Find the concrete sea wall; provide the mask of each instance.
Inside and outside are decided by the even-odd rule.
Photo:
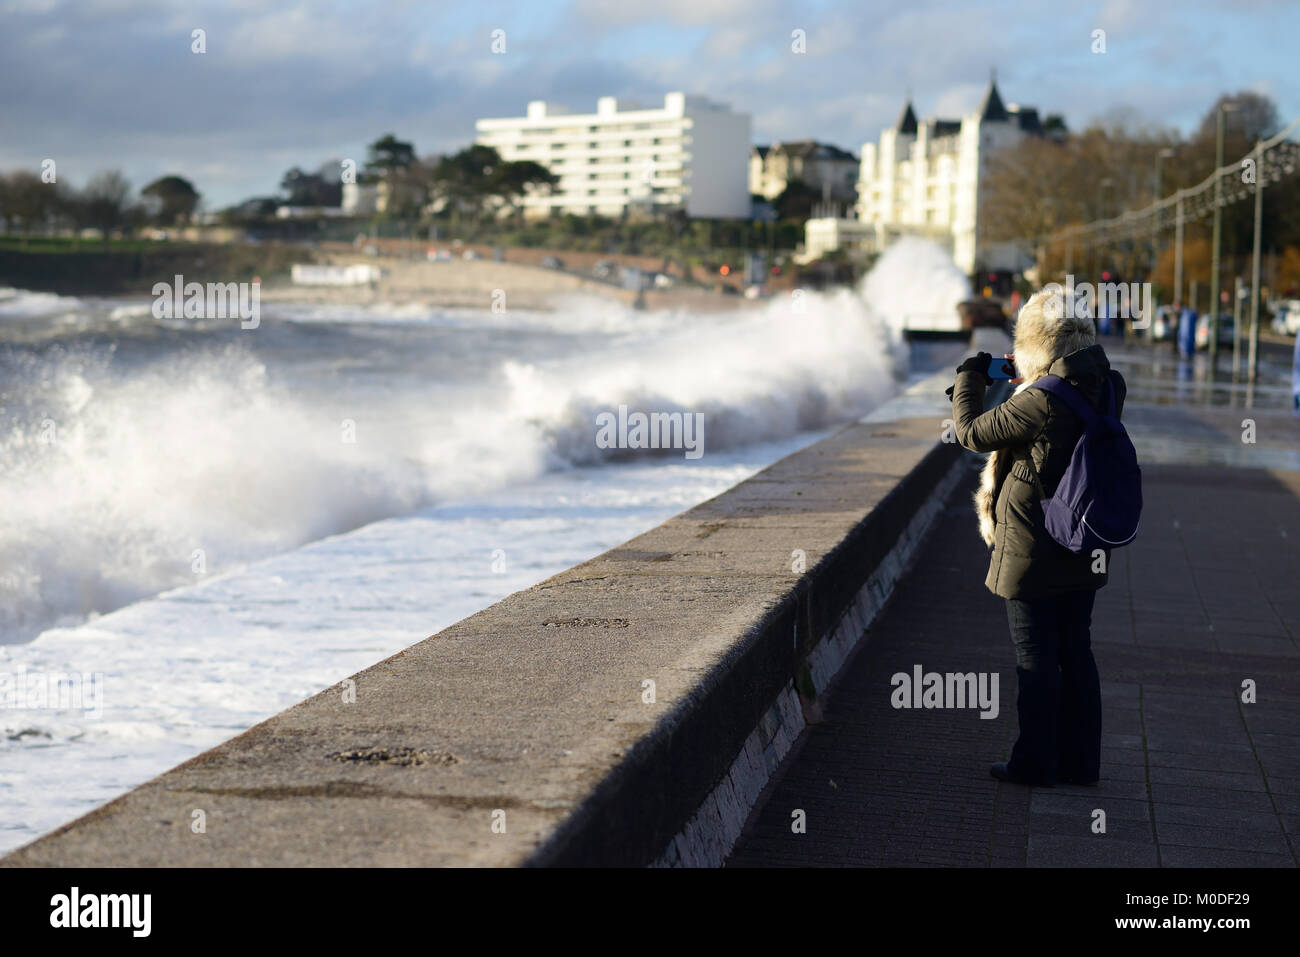
[[[819,701],[887,598],[968,462],[957,445],[942,440],[951,370],[943,370],[861,420],[622,545],[512,596],[312,697],[1,859],[4,866],[718,865],[725,859],[754,803],[808,721],[817,718]],[[975,345],[995,353],[1007,347],[1003,334],[979,329]]]

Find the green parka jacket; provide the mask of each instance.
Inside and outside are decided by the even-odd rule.
[[[999,597],[1033,601],[1081,590],[1096,590],[1106,584],[1109,550],[1103,563],[1090,553],[1074,554],[1056,542],[1045,531],[1041,500],[1052,496],[1070,460],[1083,428],[1083,421],[1061,400],[1037,388],[1022,388],[1000,405],[984,413],[985,379],[979,372],[958,373],[952,395],[956,438],[963,447],[980,453],[1006,449],[1012,462],[994,490],[994,543],[985,586]],[[1048,371],[1078,387],[1096,409],[1102,407],[1110,364],[1100,344],[1095,344],[1055,360]],[[1122,412],[1127,387],[1119,373],[1113,374],[1118,412]]]

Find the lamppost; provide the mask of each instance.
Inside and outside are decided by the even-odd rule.
[[[1220,172],[1224,162],[1224,113],[1238,109],[1234,103],[1222,102],[1216,111],[1216,153],[1212,250],[1210,303],[1210,312],[1208,325],[1209,339],[1209,365],[1212,374],[1217,367],[1220,264],[1222,188],[1222,179]]]
[[[1098,242],[1094,247],[1093,262],[1096,264],[1090,279],[1095,282],[1105,268],[1107,247],[1103,244],[1106,233],[1102,233]],[[1099,214],[1098,219],[1103,220],[1107,219],[1109,191],[1113,190],[1114,180],[1110,177],[1105,177],[1099,183]]]
[[[1179,189],[1176,194],[1175,221],[1175,252],[1174,275],[1174,299],[1181,304],[1182,298],[1182,290],[1184,251],[1185,218],[1183,190]]]
[[[1248,383],[1253,386],[1257,378],[1260,290],[1261,230],[1262,224],[1262,192],[1265,183],[1263,164],[1264,145],[1261,139],[1254,148],[1255,175],[1254,234],[1252,256],[1250,337],[1248,355]]]
[[[1157,204],[1161,200],[1162,184],[1162,160],[1175,156],[1175,150],[1171,148],[1166,148],[1156,153],[1155,160],[1155,177],[1154,200]],[[1155,208],[1153,212],[1151,281],[1154,283],[1158,266],[1159,250],[1159,209]]]

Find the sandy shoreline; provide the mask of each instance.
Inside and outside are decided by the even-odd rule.
[[[455,260],[448,262],[431,262],[382,256],[333,255],[328,258],[331,265],[367,264],[383,269],[382,279],[371,285],[341,286],[297,285],[286,279],[264,280],[260,295],[263,302],[293,301],[337,305],[409,304],[418,303],[432,307],[507,308],[554,311],[577,297],[612,300],[633,308],[637,303],[638,293],[581,274],[493,260]],[[759,302],[695,287],[647,291],[640,297],[646,309],[687,309],[698,312],[719,312],[756,306]]]

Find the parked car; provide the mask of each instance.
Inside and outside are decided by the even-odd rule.
[[[639,290],[645,289],[649,282],[648,274],[638,267],[632,266],[623,266],[619,268],[618,276],[620,284],[624,289]]]
[[[1217,327],[1217,338],[1220,346],[1226,345],[1231,346],[1233,342],[1233,316],[1229,313],[1219,313]],[[1209,343],[1209,331],[1210,317],[1206,314],[1200,314],[1197,319],[1195,334],[1195,344],[1197,349],[1208,349]]]
[[[463,260],[479,260],[483,259],[482,254],[473,249],[466,249],[463,254]]]
[[[617,277],[618,264],[612,261],[607,260],[603,260],[596,263],[592,270],[592,275],[597,278],[611,280]]]
[[[675,285],[675,281],[673,277],[667,274],[659,272],[654,274],[653,281],[654,288],[664,289],[671,288]]]
[[[1300,334],[1300,300],[1283,300],[1277,304],[1272,324],[1273,330],[1279,334],[1286,335],[1295,335]]]
[[[546,256],[541,261],[541,265],[546,268],[558,270],[564,269],[564,262],[560,259],[554,256]]]
[[[1165,341],[1169,339],[1175,334],[1177,326],[1177,317],[1174,313],[1172,306],[1164,305],[1157,308],[1156,313],[1152,321],[1149,334],[1153,341]]]
[[[431,262],[447,262],[452,261],[453,257],[449,250],[443,249],[430,248],[427,252],[427,259]]]

